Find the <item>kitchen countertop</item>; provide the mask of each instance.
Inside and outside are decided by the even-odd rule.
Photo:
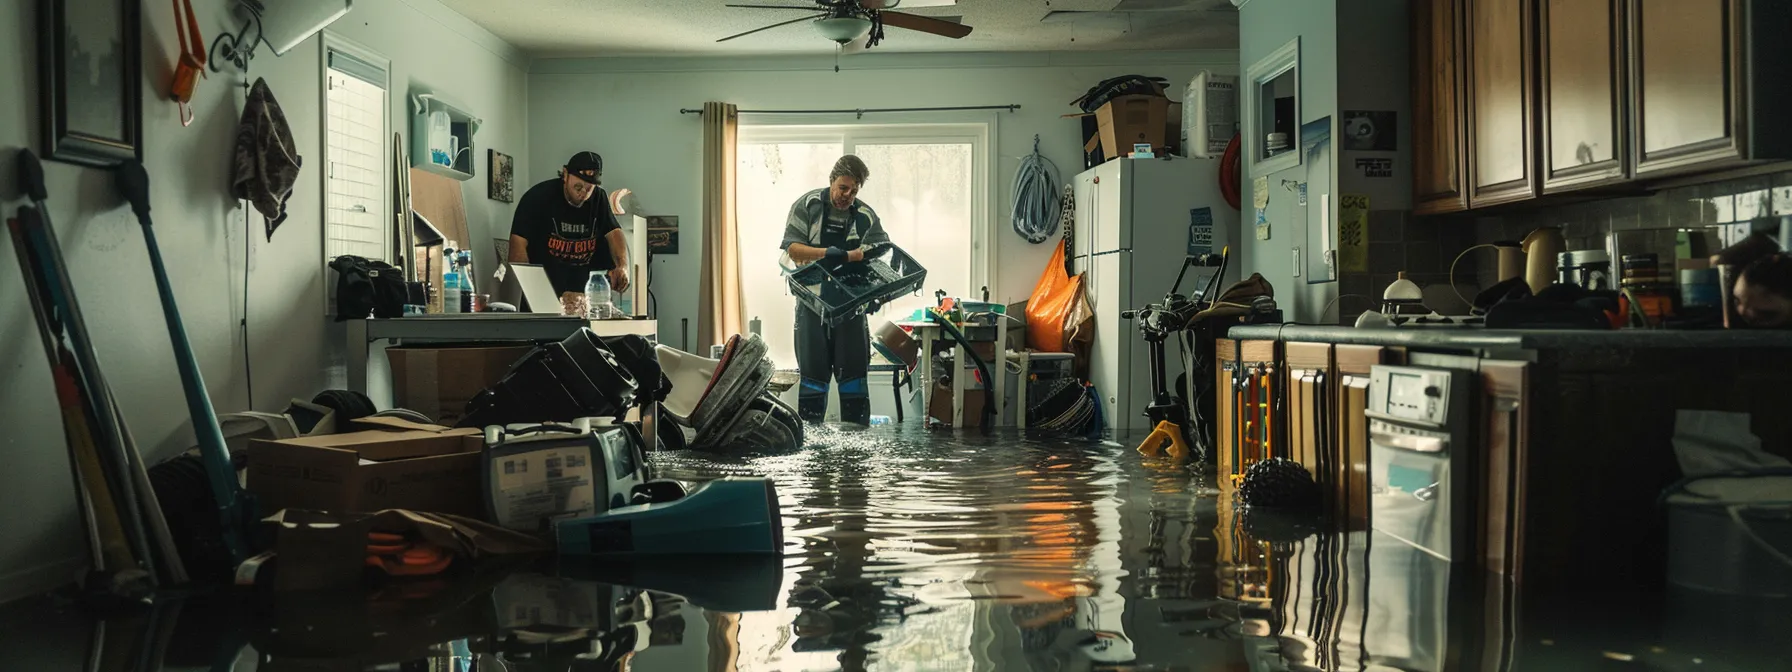
[[[1647,330],[1643,329],[1604,331],[1584,330],[1505,330],[1466,328],[1364,328],[1284,324],[1237,326],[1230,329],[1228,338],[1243,340],[1270,340],[1420,348],[1477,349],[1567,350],[1605,348],[1640,349],[1711,348],[1792,348],[1792,331],[1774,330]]]

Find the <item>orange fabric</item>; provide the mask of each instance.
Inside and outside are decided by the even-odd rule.
[[[1071,352],[1070,329],[1073,325],[1068,322],[1082,293],[1083,276],[1069,276],[1065,270],[1066,245],[1060,240],[1030,298],[1026,308],[1028,346],[1036,351],[1049,352]]]

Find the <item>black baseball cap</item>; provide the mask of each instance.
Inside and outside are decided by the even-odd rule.
[[[597,153],[589,151],[581,151],[574,155],[564,166],[567,171],[585,181],[592,184],[599,184],[603,169],[603,160]]]

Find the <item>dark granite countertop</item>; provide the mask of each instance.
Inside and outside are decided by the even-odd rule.
[[[1792,348],[1792,331],[1764,330],[1511,330],[1417,327],[1393,328],[1361,328],[1289,324],[1285,325],[1255,325],[1232,327],[1228,338],[1247,340],[1269,340],[1405,347],[1474,350],[1493,349],[1560,350],[1619,348],[1630,349],[1725,348]]]

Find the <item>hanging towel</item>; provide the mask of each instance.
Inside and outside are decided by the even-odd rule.
[[[266,221],[266,234],[269,239],[286,217],[286,203],[297,180],[302,162],[283,112],[263,79],[258,78],[251,89],[236,134],[232,193],[236,198],[249,200]]]

